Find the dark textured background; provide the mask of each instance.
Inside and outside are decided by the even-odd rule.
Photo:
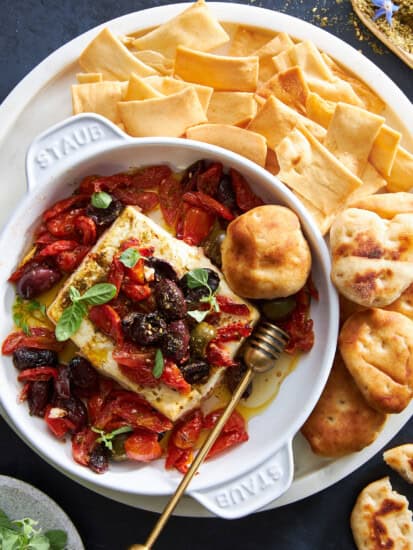
[[[161,549],[272,550],[325,550],[354,549],[349,524],[349,515],[358,493],[368,483],[389,474],[394,487],[407,496],[413,503],[413,489],[385,466],[380,453],[361,468],[334,486],[298,503],[231,522],[215,519],[172,518],[155,547]],[[168,3],[143,1],[137,2],[100,0],[86,3],[82,0],[61,1],[43,0],[16,0],[9,2],[3,0],[0,19],[0,102],[4,99],[17,83],[33,68],[48,55],[74,37],[103,22],[127,13]],[[134,509],[99,496],[62,476],[34,454],[0,419],[0,474],[13,476],[31,483],[48,494],[68,512],[83,538],[87,550],[111,550],[124,549],[131,543],[144,541],[156,518],[155,514]],[[409,98],[413,101],[413,73],[396,57],[384,49],[352,15],[349,0],[257,0],[253,5],[281,11],[300,17],[320,26],[350,43],[372,60],[394,80]],[[413,425],[411,421],[387,447],[413,441]]]

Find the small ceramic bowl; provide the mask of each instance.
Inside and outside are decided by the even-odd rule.
[[[183,169],[200,158],[222,162],[225,168],[232,167],[244,175],[251,187],[265,202],[282,204],[294,210],[300,218],[303,230],[312,250],[313,265],[312,276],[321,296],[312,303],[311,313],[315,329],[315,344],[311,352],[302,355],[297,366],[282,384],[278,395],[264,411],[249,421],[250,441],[203,465],[199,474],[192,480],[188,493],[217,515],[226,518],[240,517],[261,509],[287,490],[293,479],[292,440],[314,407],[327,380],[336,348],[339,312],[337,295],[330,281],[330,260],[327,247],[315,224],[295,197],[280,181],[258,165],[227,150],[206,144],[183,139],[165,138],[131,138],[102,117],[87,114],[73,117],[51,128],[36,139],[27,153],[28,193],[3,231],[0,241],[0,297],[2,312],[0,319],[0,341],[12,330],[11,311],[15,290],[6,280],[30,244],[32,233],[41,213],[56,200],[70,195],[74,184],[84,176],[95,173],[110,174],[136,166],[167,163],[174,169]],[[143,465],[131,462],[112,465],[108,472],[100,476],[74,462],[71,456],[70,444],[64,445],[51,436],[43,420],[29,416],[26,406],[17,403],[19,384],[10,358],[3,357],[0,372],[0,402],[5,416],[16,431],[35,451],[60,470],[92,488],[110,489],[134,495],[164,495],[172,493],[180,479],[180,474],[164,470],[163,460]]]

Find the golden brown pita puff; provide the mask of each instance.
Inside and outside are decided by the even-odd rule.
[[[321,55],[328,66],[334,75],[350,84],[357,95],[363,103],[365,109],[376,114],[381,114],[385,109],[386,105],[384,101],[380,98],[362,81],[351,74],[341,67],[327,54],[323,52]]]
[[[133,55],[142,62],[151,67],[160,74],[165,75],[170,75],[173,73],[173,69],[174,63],[173,59],[166,58],[164,55],[159,52],[152,50],[144,50],[140,51],[132,51]]]
[[[197,94],[200,102],[205,112],[207,111],[211,97],[213,92],[213,88],[197,84],[188,83],[171,77],[152,76],[147,78],[146,81],[155,89],[163,95],[171,95],[188,88],[193,88]]]
[[[127,87],[127,82],[104,81],[102,82],[83,84],[76,84],[71,86],[73,114],[77,114],[87,112],[91,112],[99,114],[107,118],[117,124],[121,121],[118,109],[118,102],[123,100]]]
[[[247,28],[242,25],[238,25],[231,39],[230,47],[228,53],[231,56],[243,56],[256,55],[254,52],[266,44],[273,37],[274,33],[265,29],[253,28]]]
[[[302,71],[300,67],[293,67],[282,72],[278,73],[257,89],[257,95],[267,98],[274,95],[281,101],[301,114],[306,116],[306,103],[309,90]]]
[[[265,82],[273,76],[275,72],[275,67],[272,58],[282,52],[291,48],[294,44],[288,34],[284,32],[280,32],[279,34],[254,52],[251,54],[259,57],[259,79],[261,82]]]
[[[382,218],[390,220],[399,214],[413,214],[413,194],[404,192],[400,192],[396,193],[389,193],[377,194],[367,197],[358,199],[351,202],[350,206],[353,208],[357,208],[374,212]]]
[[[399,146],[396,153],[390,176],[386,177],[388,190],[392,192],[399,191],[410,191],[413,187],[413,155],[408,151],[402,147]]]
[[[275,149],[279,144],[297,125],[302,125],[318,139],[321,141],[325,138],[326,130],[311,120],[303,116],[283,103],[274,96],[270,96],[264,105],[252,120],[248,127],[249,130],[262,134],[267,140],[268,146]]]
[[[174,74],[186,81],[212,87],[216,90],[225,91],[236,91],[255,92],[258,80],[258,57],[254,56],[250,57],[234,57],[217,55],[205,53],[179,46],[176,53]]]
[[[303,196],[326,216],[336,213],[353,191],[363,183],[341,163],[303,127],[299,129],[294,129],[275,149],[280,168],[279,179],[296,192]]]
[[[306,98],[306,106],[305,104],[306,112],[306,116],[318,124],[327,129],[329,125],[334,114],[335,109],[337,103],[332,101],[326,100],[322,98],[317,94],[313,92],[309,92]]]
[[[229,41],[229,37],[218,21],[211,13],[206,3],[202,0],[198,0],[183,12],[153,30],[142,36],[135,39],[133,43],[134,48],[142,50],[154,50],[159,52],[168,58],[173,59],[178,45],[182,45],[191,48],[195,48],[201,51],[207,51],[215,48]]]
[[[393,490],[388,477],[386,477],[369,484],[360,494],[351,513],[351,527],[354,539],[358,550],[377,550],[381,549],[406,550],[413,550],[413,533],[412,512],[408,509],[409,503],[405,497]]]
[[[377,411],[368,404],[345,366],[338,351],[334,363],[325,387],[316,406],[300,431],[309,443],[314,453],[325,457],[337,458],[361,450],[372,443],[378,436],[387,418],[386,414]]]
[[[261,166],[265,166],[267,151],[267,147],[265,139],[260,135],[238,127],[224,124],[203,124],[189,128],[186,133],[187,138],[204,142],[223,147],[241,155],[255,162]]]
[[[413,321],[413,282],[400,296],[396,301],[386,307],[385,309],[398,312],[404,315]]]
[[[391,173],[397,153],[399,144],[401,139],[401,134],[395,130],[384,124],[382,125],[375,139],[369,156],[369,160],[376,169],[385,177],[389,176]]]
[[[383,454],[383,458],[387,465],[389,466],[397,472],[409,483],[413,483],[413,444],[405,444],[386,450]]]
[[[140,100],[151,99],[164,96],[154,88],[144,79],[133,73],[130,77],[126,94],[124,98],[125,101]]]
[[[83,84],[101,82],[103,81],[103,77],[101,73],[77,73],[76,76],[77,81],[79,84]]]
[[[130,74],[134,73],[140,76],[148,76],[152,74],[157,74],[155,70],[138,60],[126,47],[108,28],[104,28],[89,44],[83,51],[79,58],[79,64],[85,72],[101,72],[104,80],[116,80],[125,81],[129,79]]]
[[[384,122],[384,118],[378,116],[358,107],[340,102],[336,106],[333,116],[329,125],[324,143],[325,147],[331,151],[347,168],[357,176],[361,177],[366,167],[371,149],[375,139],[380,129]]]
[[[338,290],[349,299],[366,307],[383,307],[395,302],[413,281],[413,214],[398,214],[392,219],[383,219],[374,212],[357,208],[347,208],[335,218],[330,231],[330,244],[332,259],[332,266],[331,277]]]
[[[257,111],[257,104],[254,98],[254,94],[246,92],[218,92],[213,93],[208,107],[207,114],[208,121],[212,123],[221,123],[239,126],[248,123],[255,115]]]
[[[142,101],[134,101],[122,102],[118,103],[121,120],[125,126],[127,133],[135,137],[154,136],[164,136],[179,137],[183,135],[189,126],[206,121],[205,113],[193,88],[187,88],[175,94],[159,98],[149,99]]]
[[[340,332],[339,339],[339,348],[345,364],[368,403],[377,410],[386,413],[399,413],[407,407],[413,395],[413,321],[397,312],[380,309],[367,309],[354,314],[346,320]]]

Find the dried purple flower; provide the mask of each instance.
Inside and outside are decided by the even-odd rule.
[[[392,18],[393,14],[399,10],[399,6],[393,4],[392,0],[372,0],[373,5],[379,9],[375,13],[373,17],[373,21],[377,20],[381,16],[385,15],[388,24],[392,27]]]

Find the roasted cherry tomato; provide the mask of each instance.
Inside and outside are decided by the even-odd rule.
[[[102,305],[94,306],[90,309],[88,314],[89,318],[96,326],[100,330],[114,340],[116,344],[122,344],[123,340],[123,334],[121,326],[121,320],[115,309],[108,304],[104,304]]]
[[[80,264],[83,259],[90,250],[90,246],[79,245],[72,250],[68,251],[64,251],[56,255],[55,260],[56,264],[60,270],[65,273],[70,273],[76,269]]]
[[[223,172],[223,168],[222,163],[216,162],[210,165],[206,170],[198,175],[197,182],[197,190],[211,196],[215,196]]]
[[[50,378],[56,379],[58,375],[58,369],[53,367],[45,366],[38,367],[26,369],[20,372],[17,379],[21,382],[25,382],[46,381],[52,379]]]
[[[159,199],[158,194],[150,191],[143,191],[135,187],[131,186],[126,188],[120,188],[113,190],[113,195],[125,205],[130,205],[139,206],[144,213],[148,212],[156,207],[159,203]]]
[[[85,429],[73,435],[72,440],[72,455],[75,461],[80,464],[86,466],[89,464],[90,458],[93,450],[96,446],[96,441],[98,438],[100,436],[89,428],[85,428]]]
[[[186,243],[197,247],[208,235],[211,229],[215,219],[215,215],[208,212],[200,208],[194,207],[190,207],[185,214],[183,222],[182,239]]]
[[[129,298],[133,301],[138,302],[145,300],[150,296],[152,292],[150,286],[145,284],[143,286],[142,284],[128,283],[124,282],[122,285],[122,289],[125,294]]]
[[[141,462],[148,462],[160,458],[162,454],[162,449],[158,441],[157,434],[143,431],[136,431],[126,439],[124,443],[124,447],[127,457],[133,460]]]
[[[63,212],[60,214],[50,219],[46,223],[46,228],[49,234],[55,237],[62,239],[76,239],[77,237],[75,222],[78,217],[85,214],[86,210],[84,207],[80,209],[75,209],[67,212]],[[39,242],[39,239],[36,239],[36,242]]]
[[[210,450],[206,458],[207,460],[228,449],[235,445],[248,440],[249,438],[246,428],[245,421],[238,411],[234,411],[226,423],[221,433]],[[204,427],[212,429],[222,414],[224,409],[218,409],[220,410],[214,411],[205,417],[204,422]]]
[[[222,367],[230,367],[236,364],[234,360],[230,357],[229,353],[218,344],[214,342],[210,342],[207,348],[206,356],[208,362],[212,365]]]
[[[181,202],[182,194],[182,190],[181,183],[172,175],[164,179],[160,185],[159,190],[159,200],[162,213],[167,224],[173,227],[177,218],[178,210]]]
[[[224,313],[228,313],[233,315],[242,316],[247,316],[251,313],[247,305],[234,302],[231,298],[221,295],[217,295],[217,301],[221,311]]]
[[[188,449],[184,450],[179,448],[174,445],[172,438],[170,438],[168,442],[167,453],[165,461],[165,469],[170,469],[175,468],[184,475],[187,471],[192,461],[193,455],[192,449]]]
[[[62,252],[74,250],[78,245],[77,241],[71,240],[58,240],[48,245],[39,252],[38,255],[40,257],[54,256]]]
[[[248,324],[241,322],[235,322],[218,328],[216,336],[214,340],[215,343],[233,341],[237,341],[250,335],[252,331],[252,327]]]
[[[10,333],[3,342],[2,349],[2,353],[6,355],[10,355],[17,349],[20,347],[26,347],[40,349],[47,349],[57,351],[61,351],[63,345],[61,342],[57,342],[54,332],[48,329],[40,327],[32,327],[30,330],[31,335],[27,335],[21,330]]]
[[[133,185],[140,189],[153,189],[157,187],[167,178],[171,176],[172,172],[169,166],[163,165],[156,165],[154,166],[144,167],[133,174]]]
[[[196,192],[188,192],[183,195],[183,200],[187,202],[193,206],[202,208],[210,213],[215,214],[229,221],[233,220],[234,216],[230,210],[210,196],[200,191]]]
[[[65,411],[64,410],[49,404],[46,408],[44,419],[47,425],[54,435],[59,439],[63,437],[70,431],[75,429],[74,423],[69,420],[65,415]]]
[[[252,192],[248,184],[245,179],[240,173],[235,170],[231,168],[230,171],[230,175],[233,188],[235,193],[237,206],[244,212],[256,207],[264,204],[264,202],[256,195]]]
[[[42,217],[43,221],[47,221],[57,216],[66,211],[71,210],[75,207],[84,206],[88,202],[89,198],[87,195],[79,194],[62,200],[57,202],[50,208],[43,213]]]
[[[175,446],[181,449],[192,449],[196,444],[200,435],[203,425],[203,417],[200,410],[196,410],[190,417],[178,425],[171,436]]]
[[[120,262],[119,258],[115,256],[112,261],[111,265],[109,269],[108,278],[107,282],[114,285],[116,288],[116,296],[118,296],[125,274],[125,266]]]
[[[78,216],[75,221],[75,227],[80,235],[81,244],[88,246],[92,245],[96,242],[97,236],[96,224],[90,217],[86,216]]]

